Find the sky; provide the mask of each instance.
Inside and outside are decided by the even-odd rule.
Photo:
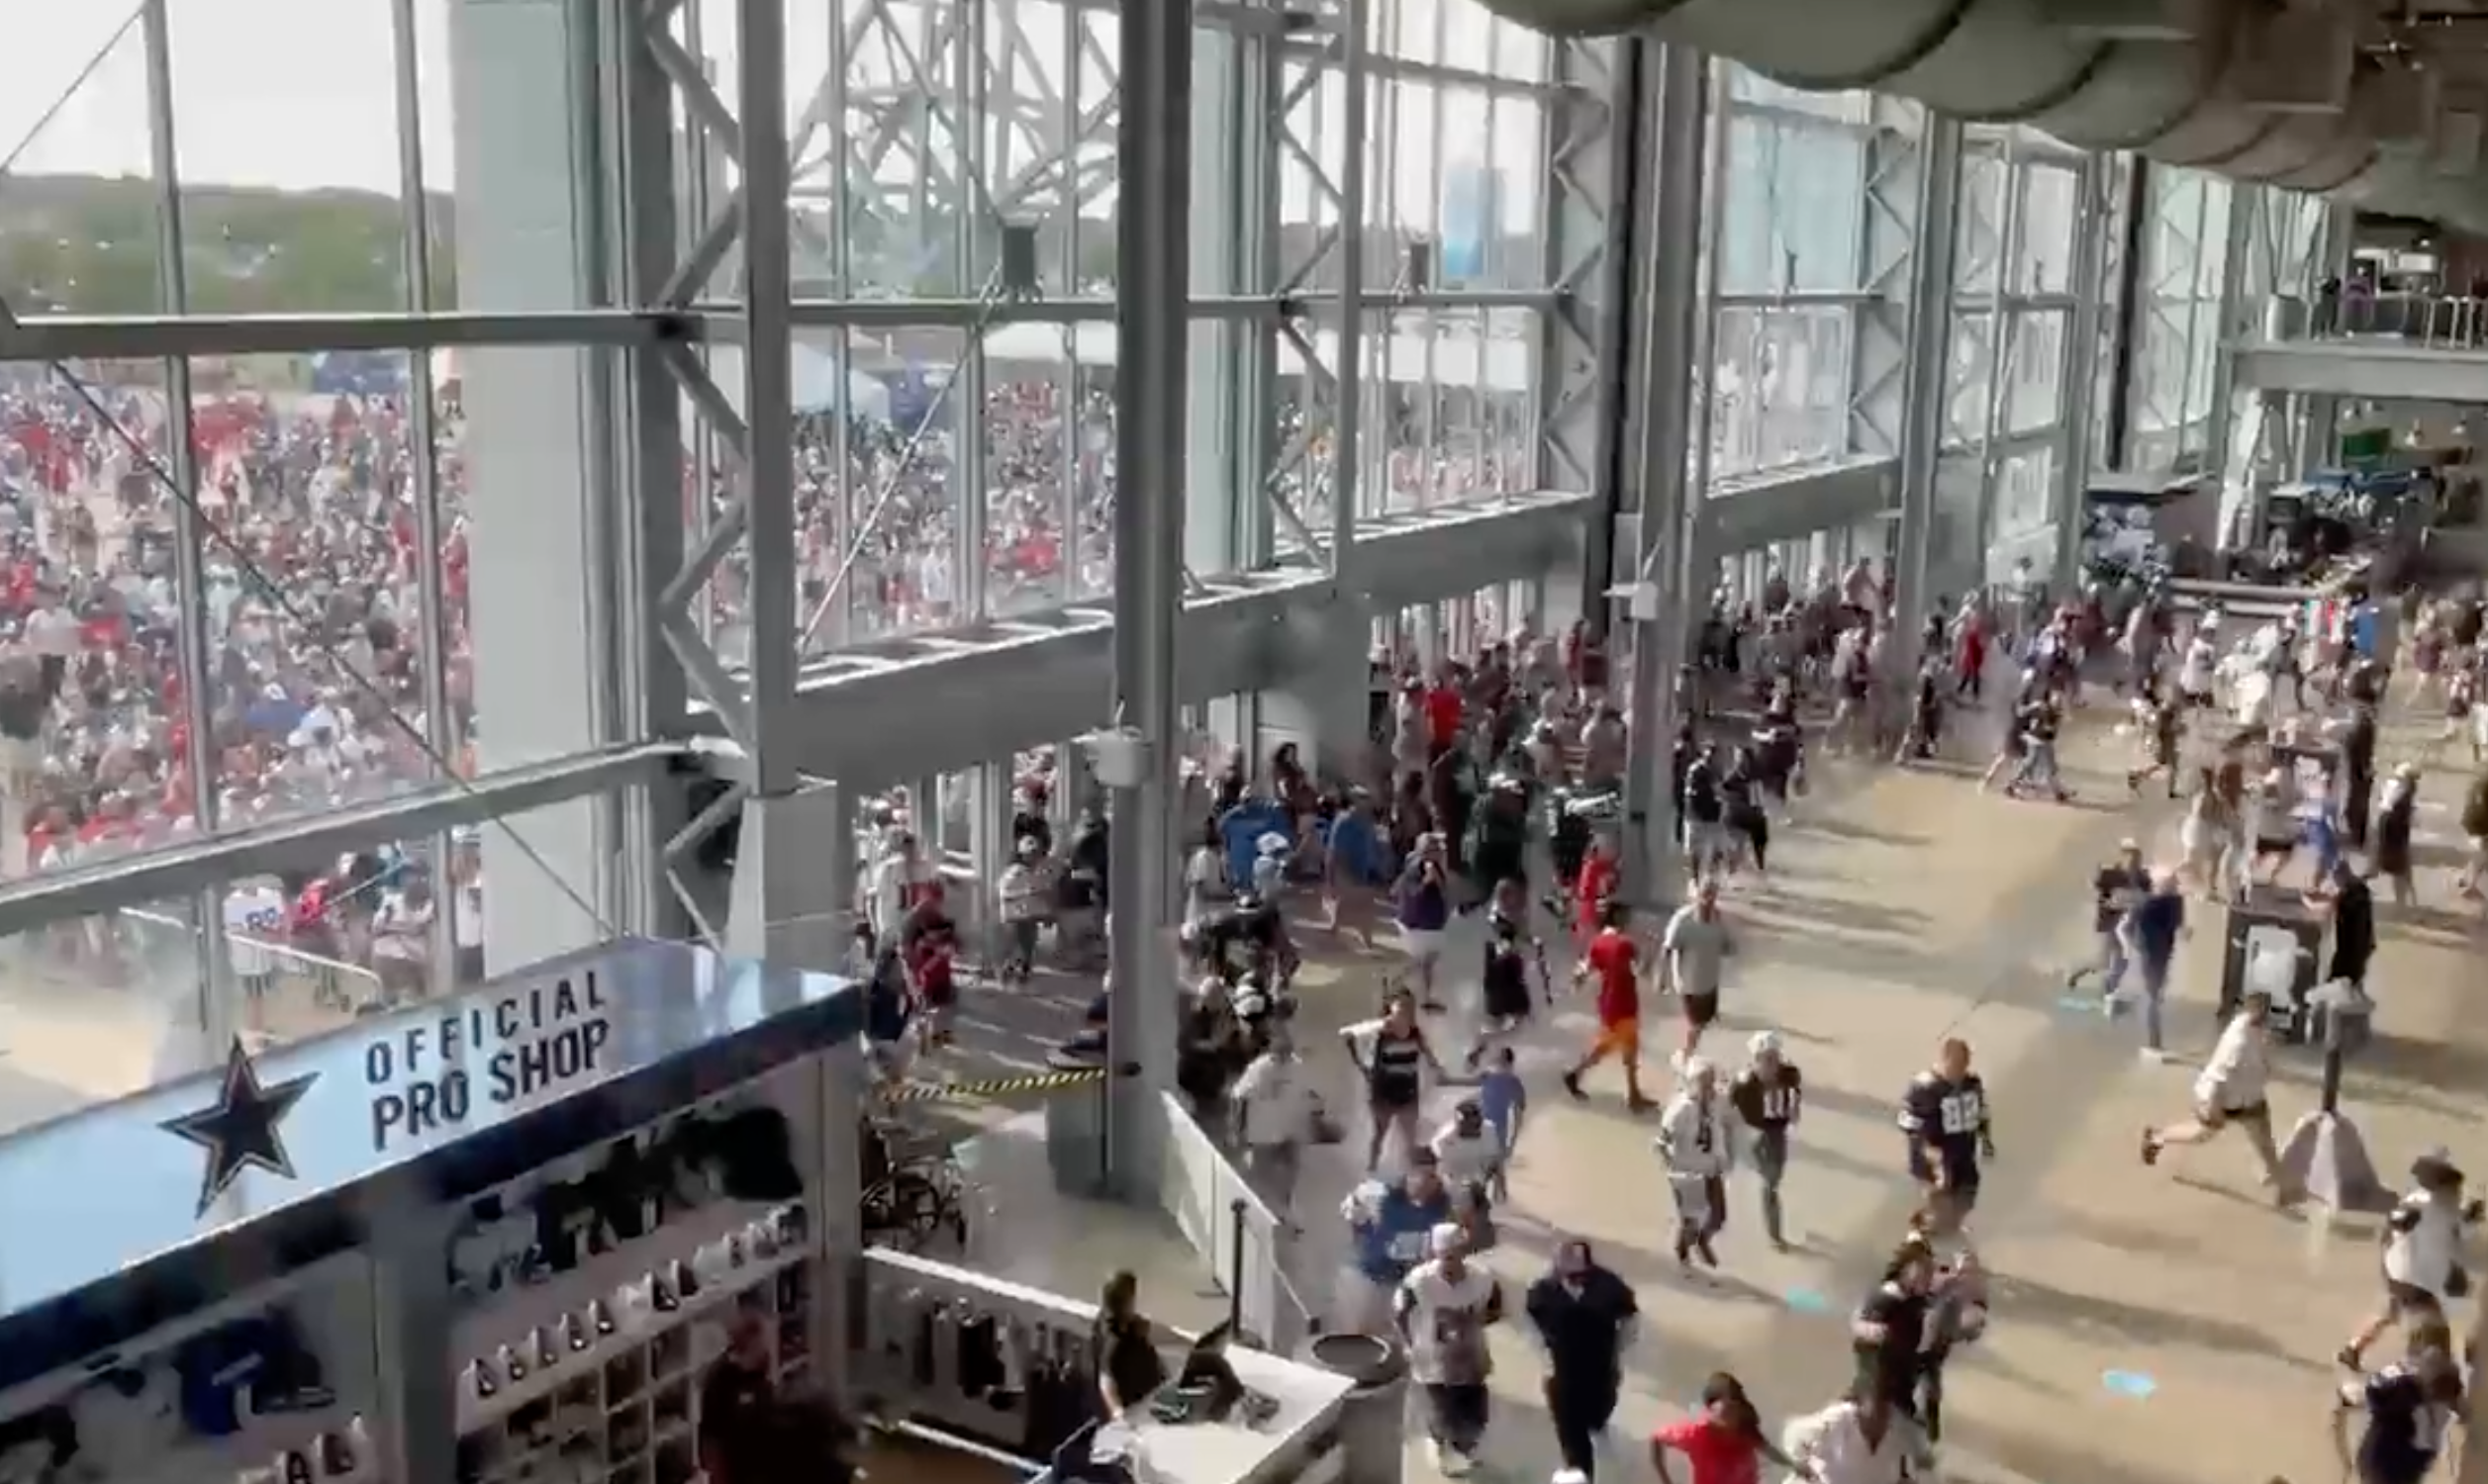
[[[168,6],[178,166],[185,183],[395,190],[399,177],[395,58],[389,0],[175,0]],[[37,123],[131,14],[131,0],[42,1],[43,25],[16,28],[0,56],[0,156],[28,139],[15,168],[24,173],[148,174],[149,163],[144,37],[133,26],[47,125]],[[1373,192],[1403,225],[1432,220],[1448,177],[1471,177],[1452,194],[1483,195],[1513,232],[1535,224],[1544,145],[1536,107],[1468,90],[1377,84],[1370,113],[1382,167]],[[1377,0],[1372,18],[1378,49],[1479,71],[1535,75],[1542,44],[1488,17],[1471,0]],[[452,188],[454,7],[541,3],[545,0],[417,0],[418,95],[428,186]],[[789,7],[789,56],[819,58],[791,64],[790,112],[799,111],[830,58],[830,12],[858,13],[854,0],[837,7],[796,0]],[[1065,17],[1047,0],[988,0],[998,17],[1014,9],[1031,44],[1018,52],[1049,87],[1063,74]],[[1292,121],[1335,174],[1343,157],[1344,95],[1334,79]],[[850,76],[896,80],[909,75],[877,37],[851,57]],[[1313,202],[1306,176],[1292,170],[1281,207],[1290,220],[1305,220]],[[1107,56],[1114,47],[1114,19],[1091,11],[1084,20]],[[720,75],[731,76],[731,36],[705,38]],[[1080,69],[1083,100],[1102,97],[1106,74],[1093,63]],[[1491,191],[1476,190],[1478,176],[1493,178]]]

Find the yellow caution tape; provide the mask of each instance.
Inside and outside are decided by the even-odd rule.
[[[1097,1085],[1108,1077],[1109,1068],[1097,1067],[975,1080],[909,1083],[884,1092],[886,1099],[900,1103],[995,1098],[1025,1093],[1055,1093]]]

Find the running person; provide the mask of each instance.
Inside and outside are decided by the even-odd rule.
[[[1982,1079],[1970,1067],[1970,1049],[1965,1041],[1950,1036],[1941,1043],[1935,1067],[1916,1074],[1906,1089],[1898,1121],[1909,1141],[1908,1163],[1912,1176],[1925,1188],[1927,1209],[1934,1230],[1948,1234],[1959,1230],[1975,1206],[1981,1179],[1980,1159],[1994,1159],[1989,1106]]]
[[[1687,1058],[1681,1069],[1684,1086],[1667,1103],[1656,1144],[1665,1163],[1678,1218],[1674,1250],[1680,1266],[1688,1267],[1695,1253],[1708,1268],[1719,1265],[1712,1242],[1726,1221],[1724,1178],[1729,1162],[1729,1132],[1713,1067],[1697,1058]]]
[[[1600,926],[1575,978],[1596,975],[1598,1032],[1585,1057],[1562,1077],[1565,1087],[1576,1099],[1587,1099],[1579,1079],[1612,1055],[1622,1060],[1629,1109],[1638,1113],[1656,1106],[1643,1092],[1639,1075],[1640,1030],[1640,994],[1638,977],[1642,946],[1629,934],[1630,908],[1624,903],[1608,899],[1600,909]]]
[[[1388,996],[1382,1019],[1347,1028],[1340,1033],[1365,1081],[1372,1126],[1366,1169],[1369,1175],[1378,1169],[1389,1136],[1395,1129],[1410,1150],[1424,1143],[1417,1124],[1426,1070],[1430,1067],[1437,1079],[1448,1079],[1418,1019],[1415,997],[1403,988]]]
[[[1752,1062],[1730,1083],[1729,1100],[1752,1137],[1754,1168],[1760,1180],[1762,1213],[1768,1239],[1775,1249],[1786,1251],[1780,1190],[1789,1153],[1789,1133],[1800,1117],[1802,1104],[1802,1076],[1798,1067],[1784,1057],[1778,1035],[1766,1030],[1753,1036],[1749,1049]]]
[[[1734,944],[1718,906],[1718,888],[1715,880],[1704,879],[1695,887],[1693,900],[1673,914],[1662,938],[1662,989],[1678,994],[1683,1022],[1681,1056],[1692,1057],[1703,1033],[1717,1019],[1725,960],[1734,954]]]

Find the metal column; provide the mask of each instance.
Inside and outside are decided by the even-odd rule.
[[[2098,364],[2108,295],[2106,233],[2100,231],[2076,231],[2070,275],[2076,298],[2069,322],[2059,381],[2062,402],[2051,514],[2054,546],[2046,580],[2052,593],[2067,596],[2077,589],[2085,508],[2095,443],[2091,429],[2099,381]],[[2085,161],[2078,176],[2083,218],[2094,223],[2114,223],[2116,204],[2110,198],[2113,173],[2107,157],[2094,155]]]
[[[1119,1195],[1141,1204],[1155,1199],[1160,1089],[1173,1086],[1177,990],[1170,936],[1180,727],[1175,646],[1183,587],[1188,357],[1189,226],[1194,20],[1192,0],[1126,7],[1119,26],[1120,112],[1117,127],[1116,472],[1113,647],[1118,723],[1140,735],[1149,765],[1139,787],[1115,790],[1111,815],[1109,1045],[1116,1064],[1140,1066],[1141,1074],[1111,1082],[1105,1156],[1106,1179]]]
[[[1892,601],[1894,631],[1886,650],[1889,679],[1902,684],[1915,673],[1925,603],[1937,480],[1945,431],[1958,215],[1962,154],[1962,130],[1960,121],[1930,111],[1926,114],[1907,311],[1907,345],[1903,376],[1903,433],[1899,457],[1899,518]]]
[[[1638,580],[1659,585],[1663,609],[1656,621],[1639,624],[1633,637],[1629,769],[1623,870],[1631,898],[1654,903],[1670,898],[1678,855],[1672,847],[1673,739],[1677,725],[1676,685],[1693,607],[1687,564],[1689,476],[1687,452],[1693,428],[1694,360],[1699,315],[1701,209],[1704,195],[1706,57],[1691,47],[1659,43],[1645,57],[1641,146],[1647,207],[1634,237],[1639,273],[1631,353],[1637,368],[1639,434],[1626,479],[1637,495]]]

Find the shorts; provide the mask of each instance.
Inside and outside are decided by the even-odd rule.
[[[2437,1295],[2419,1286],[2394,1279],[2388,1275],[2383,1278],[2388,1313],[2394,1321],[2406,1324],[2423,1319],[2442,1319],[2444,1311],[2443,1301]]]
[[[1629,1059],[1637,1057],[1640,1047],[1640,1029],[1638,1017],[1602,1022],[1592,1042],[1591,1049],[1593,1056],[1615,1055]]]
[[[1399,930],[1401,945],[1409,959],[1420,964],[1432,964],[1440,959],[1443,945],[1443,930],[1414,928],[1402,925]]]
[[[1719,1008],[1719,995],[1716,991],[1709,993],[1685,993],[1680,996],[1681,1013],[1686,1022],[1695,1028],[1704,1028],[1715,1022]]]
[[[1683,848],[1687,854],[1698,856],[1718,855],[1725,851],[1726,836],[1723,824],[1717,821],[1686,820],[1683,832]]]
[[[1679,1222],[1687,1227],[1715,1231],[1723,1224],[1727,1211],[1723,1178],[1717,1175],[1672,1175],[1670,1181]]]
[[[2267,1101],[2258,1100],[2251,1103],[2229,1108],[2207,1103],[2197,1106],[2197,1120],[2208,1130],[2218,1130],[2234,1122],[2269,1126],[2270,1112]]]

